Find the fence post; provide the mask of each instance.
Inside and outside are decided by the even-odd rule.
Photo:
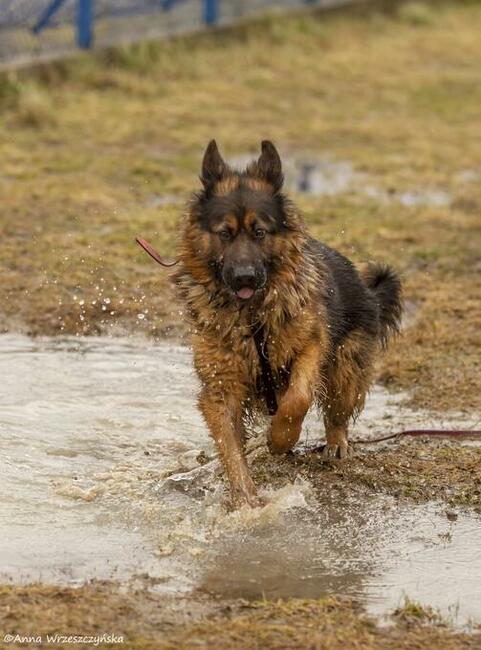
[[[204,22],[208,25],[212,25],[216,23],[218,19],[218,0],[204,0]]]
[[[77,0],[78,3],[77,8],[77,44],[79,48],[86,49],[91,47],[93,40],[93,0]]]

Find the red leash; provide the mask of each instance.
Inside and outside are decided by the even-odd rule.
[[[141,238],[136,238],[136,242],[160,265],[167,268],[175,266],[178,262],[178,260],[173,260],[164,258],[145,240]]]
[[[351,444],[372,444],[392,439],[410,436],[415,437],[427,436],[432,437],[453,437],[476,438],[481,437],[481,430],[420,430],[409,430],[372,439],[353,440]],[[166,268],[174,267],[180,261],[164,258],[145,240],[137,237],[136,241],[157,263]],[[317,447],[310,451],[317,451]]]
[[[351,440],[351,445],[365,445],[374,444],[385,441],[394,439],[398,439],[409,436],[414,437],[424,437],[447,438],[453,437],[457,438],[470,439],[470,438],[477,439],[481,438],[481,430],[450,430],[421,429],[417,430],[408,430],[379,437],[371,439],[365,439]],[[310,448],[307,448],[303,451],[311,453],[321,453],[325,447],[325,443],[321,443]]]
[[[415,437],[421,437],[425,436],[430,437],[446,437],[477,438],[481,437],[481,430],[450,430],[421,429],[417,430],[408,430],[372,439],[367,439],[353,440],[351,444],[372,444],[392,439],[410,436]]]

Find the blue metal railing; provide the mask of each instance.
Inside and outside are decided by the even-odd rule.
[[[77,37],[76,41],[79,48],[87,49],[93,45],[94,22],[96,17],[94,7],[94,0],[76,0],[77,7],[76,16],[76,27]],[[145,2],[139,6],[134,3],[129,4],[120,2],[116,7],[110,7],[108,12],[109,16],[118,16],[133,13],[149,12],[153,9],[167,11],[182,0],[156,0],[152,2]],[[38,34],[49,26],[61,8],[67,0],[51,0],[50,4],[47,5],[32,29],[34,34]],[[203,17],[205,25],[214,25],[218,19],[218,0],[202,0],[203,6]],[[102,14],[106,14],[105,6]],[[98,16],[102,15],[101,9]]]
[[[59,56],[76,48],[87,49],[95,45],[110,45],[125,41],[139,40],[144,37],[155,38],[215,25],[232,23],[240,17],[272,10],[287,9],[304,5],[332,6],[361,0],[0,0],[0,65],[18,61],[34,61],[40,58]]]

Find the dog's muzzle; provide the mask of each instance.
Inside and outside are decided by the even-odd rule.
[[[262,267],[257,269],[252,265],[240,265],[233,268],[230,272],[226,273],[225,281],[239,299],[243,300],[247,300],[251,298],[257,290],[261,289],[266,284],[266,271]]]

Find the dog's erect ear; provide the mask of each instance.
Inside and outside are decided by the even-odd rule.
[[[280,190],[283,184],[284,179],[282,171],[282,166],[280,157],[273,143],[265,139],[261,144],[261,150],[262,152],[257,163],[257,167],[259,175],[272,185],[275,192]]]
[[[215,140],[213,138],[209,143],[205,151],[202,164],[202,169],[200,178],[205,188],[212,186],[216,181],[220,180],[227,170],[227,166],[220,154]]]

